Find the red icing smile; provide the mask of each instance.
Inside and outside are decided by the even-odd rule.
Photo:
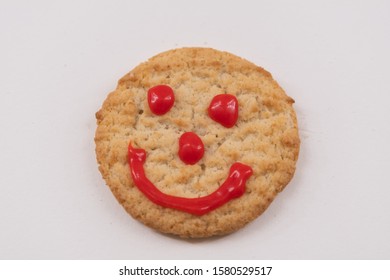
[[[223,205],[232,199],[237,198],[244,194],[246,181],[253,173],[252,168],[244,164],[237,162],[231,166],[228,177],[217,190],[207,196],[196,198],[190,198],[178,197],[162,193],[146,176],[143,166],[146,159],[146,150],[133,148],[129,143],[128,150],[128,161],[132,177],[135,184],[141,191],[148,198],[153,202],[164,207],[172,208],[190,213],[196,215],[203,215]],[[214,97],[209,105],[208,112],[210,118],[228,128],[232,127],[236,124],[238,117],[238,102],[236,96],[229,94],[221,94]],[[192,132],[186,132],[179,138],[179,149],[178,154],[181,160],[186,164],[194,165],[204,156],[204,146],[200,137],[196,134]],[[174,105],[175,97],[172,88],[166,85],[158,85],[148,90],[148,103],[152,112],[157,115],[162,115],[167,113]]]
[[[146,159],[146,150],[133,148],[130,143],[128,147],[128,160],[130,167],[132,177],[135,184],[141,191],[146,196],[153,202],[164,207],[172,208],[190,213],[196,215],[203,215],[221,206],[232,199],[239,197],[244,194],[246,181],[253,173],[252,168],[244,164],[237,162],[231,166],[228,177],[222,185],[214,192],[206,196],[197,198],[190,198],[178,197],[162,193],[146,176],[143,166]]]

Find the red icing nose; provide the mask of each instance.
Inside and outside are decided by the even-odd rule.
[[[187,132],[183,134],[182,135],[179,140],[179,156],[180,158],[184,163],[192,165],[196,163],[203,157],[204,151],[204,146],[202,141],[198,135],[192,132]]]

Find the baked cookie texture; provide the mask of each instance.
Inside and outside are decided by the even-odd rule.
[[[95,139],[97,160],[101,174],[114,195],[130,215],[150,227],[162,232],[177,235],[184,238],[196,238],[227,234],[239,229],[263,213],[278,193],[282,191],[294,175],[300,144],[296,115],[292,105],[295,101],[288,96],[267,71],[246,60],[229,53],[207,48],[180,48],[161,53],[138,66],[119,80],[116,90],[109,94],[102,107],[96,114],[97,124]],[[198,216],[154,204],[134,185],[127,160],[127,149],[130,141],[134,147],[145,149],[147,153],[145,172],[149,179],[164,193],[182,197],[202,197],[215,191],[226,178],[230,167],[236,161],[252,166],[253,174],[247,182],[245,194],[202,216]],[[223,93],[235,95],[239,103],[239,117],[234,127],[227,128],[214,121],[208,116],[207,109],[213,97]],[[178,141],[183,132],[193,131],[204,141],[205,153],[202,159],[194,165],[187,165],[181,161],[178,155]],[[176,100],[171,110],[163,116],[154,115],[150,110],[147,100],[147,89],[160,84],[169,85],[174,91]]]

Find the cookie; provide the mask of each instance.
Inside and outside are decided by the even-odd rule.
[[[300,144],[296,116],[293,106],[294,100],[289,97],[266,70],[232,54],[208,48],[180,48],[161,53],[138,66],[119,80],[116,90],[109,94],[102,107],[96,114],[97,126],[95,138],[97,159],[102,176],[118,201],[131,216],[148,226],[161,232],[176,235],[185,238],[197,238],[228,234],[241,228],[264,212],[278,193],[282,191],[294,175]]]

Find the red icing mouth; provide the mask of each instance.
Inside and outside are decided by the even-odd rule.
[[[165,194],[162,192],[146,177],[143,165],[146,159],[146,150],[134,148],[129,143],[128,150],[128,161],[130,168],[131,175],[135,184],[141,192],[153,202],[161,206],[175,209],[187,212],[196,215],[203,215],[223,205],[232,199],[237,198],[243,195],[245,191],[245,185],[247,180],[253,173],[252,168],[244,164],[237,162],[231,166],[228,177],[218,189],[209,195],[197,198],[187,198],[174,196]]]

